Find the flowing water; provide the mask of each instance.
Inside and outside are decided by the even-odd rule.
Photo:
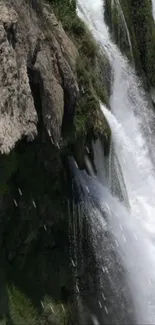
[[[113,155],[116,154],[115,165],[116,182],[121,178],[123,198],[128,202],[127,208],[116,191],[111,191],[111,187],[106,182],[104,186],[82,173],[76,171],[76,181],[80,189],[81,200],[78,215],[82,213],[88,214],[88,220],[91,229],[89,234],[92,238],[94,253],[100,270],[98,283],[104,298],[105,272],[113,293],[109,297],[112,307],[108,307],[105,303],[99,302],[100,309],[105,310],[103,314],[92,316],[95,324],[155,324],[155,173],[154,169],[155,157],[155,149],[154,130],[155,120],[153,111],[147,100],[141,85],[132,68],[111,40],[108,29],[104,21],[104,8],[102,0],[78,0],[78,14],[86,23],[102,49],[108,57],[113,71],[110,102],[111,111],[101,104],[101,108],[108,121],[112,131]],[[114,318],[111,313],[115,313],[113,295],[117,301],[117,311]],[[111,314],[111,320],[107,319],[105,315]],[[116,168],[117,158],[119,163],[120,168]],[[127,289],[132,300],[131,304]],[[121,286],[120,282],[125,283]],[[133,316],[130,307],[133,311]]]
[[[155,0],[152,0],[153,13],[153,16],[155,20]]]
[[[124,26],[124,28],[126,32],[128,42],[130,50],[130,54],[132,59],[132,62],[134,62],[134,58],[133,53],[132,45],[130,37],[130,35],[126,21],[123,10],[122,9],[121,5],[119,0],[115,0],[115,4],[117,7],[117,9],[119,13],[121,20]],[[121,37],[121,35],[118,36]]]

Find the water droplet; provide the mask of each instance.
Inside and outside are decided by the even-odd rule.
[[[17,201],[15,199],[13,200],[16,207],[18,206]]]
[[[65,308],[63,304],[61,304],[61,305],[63,312],[65,312]]]
[[[55,312],[52,305],[50,307],[53,314],[55,314]]]
[[[22,192],[20,188],[18,188],[19,193],[22,197]]]
[[[53,145],[54,145],[54,142],[52,137],[51,135],[50,139]]]
[[[45,304],[41,301],[39,302],[41,303],[43,310],[45,308],[44,305]]]
[[[91,317],[94,325],[99,325],[99,323],[96,317],[97,316],[92,315]]]
[[[105,267],[105,270],[108,275],[109,271],[107,267]]]
[[[108,310],[106,306],[104,306],[104,308],[107,314],[108,314]]]
[[[75,262],[74,263],[73,259],[71,259],[72,264],[74,268],[76,267]]]
[[[45,231],[47,231],[47,228],[45,224],[44,227]]]
[[[107,300],[106,299],[103,292],[101,293],[103,300]]]
[[[60,146],[58,142],[57,143],[57,147],[60,151]]]
[[[78,293],[80,292],[79,289],[78,285],[76,285],[76,289]]]
[[[49,128],[48,131],[49,137],[51,137],[51,132]]]
[[[88,188],[88,186],[86,186],[86,189],[89,194],[90,192]]]
[[[102,305],[100,301],[98,300],[99,307],[102,308]]]
[[[36,204],[34,200],[32,200],[33,205],[36,209]]]
[[[75,164],[78,169],[78,167],[77,162],[75,160]]]
[[[106,272],[104,267],[102,266],[101,268],[103,273],[105,273]]]

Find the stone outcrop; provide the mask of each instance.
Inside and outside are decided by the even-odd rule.
[[[48,5],[40,9],[39,15],[28,6],[25,1],[15,0],[8,3],[5,1],[0,1],[0,91],[1,95],[0,108],[0,153],[8,153],[12,149],[18,140],[25,136],[32,140],[37,133],[37,129],[38,113],[42,115],[44,123],[53,144],[59,146],[62,124],[64,116],[73,116],[77,95],[78,97],[78,86],[76,80],[75,66],[78,53],[76,48],[66,34]],[[41,98],[37,98],[39,92]],[[35,92],[36,86],[39,91]],[[42,103],[38,107],[38,102]],[[41,108],[41,112],[37,111]]]
[[[86,168],[85,158],[87,154],[94,167],[92,141],[100,137],[109,148],[110,130],[101,112],[98,97],[104,103],[108,104],[111,76],[106,58],[103,58],[96,44],[88,30],[76,14],[75,0],[56,1],[50,0],[50,5],[45,3],[41,0],[0,0],[0,92],[1,96],[0,107],[0,232],[0,254],[1,260],[0,277],[2,294],[0,296],[0,323],[19,325],[33,325],[79,324],[77,304],[74,295],[74,282],[70,260],[70,244],[68,238],[68,222],[72,213],[72,197],[70,185],[72,185],[67,172],[68,156],[74,156],[80,168]],[[55,17],[54,12],[59,17],[60,21]],[[68,27],[64,23],[64,17]]]
[[[36,133],[37,114],[35,110],[27,73],[26,61],[24,56],[19,56],[18,50],[15,50],[16,44],[15,45],[16,30],[18,23],[18,15],[12,8],[8,8],[7,6],[0,3],[0,92],[1,96],[0,107],[0,151],[3,153],[8,153],[13,148],[15,143],[20,139],[22,135],[27,135],[31,137]]]

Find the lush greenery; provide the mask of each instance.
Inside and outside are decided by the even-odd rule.
[[[77,48],[79,52],[79,56],[77,62],[77,73],[78,83],[80,87],[80,95],[77,104],[75,120],[75,129],[76,127],[75,135],[80,136],[91,132],[93,133],[100,132],[101,130],[99,123],[98,113],[99,109],[99,104],[98,97],[104,103],[108,105],[108,85],[106,81],[106,76],[102,77],[100,76],[99,65],[105,72],[108,64],[107,60],[103,53],[101,56],[98,46],[90,33],[85,25],[76,14],[76,0],[64,0],[63,2],[60,0],[50,0],[50,4],[51,3],[57,16],[61,21],[65,30],[73,41]],[[105,120],[102,126],[102,132],[103,134],[105,131],[105,135],[109,136],[109,129],[107,124]],[[108,72],[110,76],[110,66]]]

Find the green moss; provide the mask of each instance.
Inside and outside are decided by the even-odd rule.
[[[62,301],[55,301],[49,296],[45,296],[43,302],[45,307],[43,313],[41,317],[40,325],[47,324],[52,325],[53,323],[56,324],[66,325],[73,324],[75,325],[78,324],[78,323],[75,318],[76,310],[75,304],[70,302],[68,303],[62,303]],[[75,311],[75,315],[74,313]]]
[[[11,320],[13,324],[20,325],[36,325],[37,323],[37,313],[34,307],[31,302],[18,288],[13,285],[10,287],[8,287],[9,305],[10,314],[9,317]]]
[[[100,107],[98,97],[103,101],[101,102],[108,104],[107,95],[108,94],[104,92],[104,88],[102,86],[102,82],[97,75],[97,70],[93,71],[92,65],[89,65],[87,58],[86,57],[83,61],[79,58],[77,62],[77,73],[78,81],[81,90],[81,94],[78,100],[76,109],[75,124],[76,136],[79,137],[82,135],[86,135],[90,133],[97,135],[97,133],[103,133],[107,134],[108,133],[107,129],[109,128],[106,122],[102,124],[103,129],[101,130],[99,125],[100,121],[99,115],[98,115],[100,111]]]
[[[40,308],[36,306],[30,301],[29,297],[24,294],[19,288],[14,285],[9,285],[7,289],[8,297],[8,312],[3,318],[0,322],[0,324],[9,325],[44,325],[48,324],[49,325],[58,324],[65,325],[74,324],[76,325],[76,321],[75,317],[76,313],[76,305],[71,302],[65,303],[61,301],[55,301],[51,296],[47,296],[43,297],[39,304],[40,304]]]
[[[77,79],[80,89],[79,98],[77,102],[76,109],[76,113],[74,122],[75,128],[74,138],[84,136],[91,132],[96,133],[98,122],[98,111],[100,110],[98,98],[104,103],[108,105],[108,89],[105,79],[101,78],[100,79],[98,66],[101,64],[103,68],[103,60],[106,61],[103,53],[101,54],[99,48],[91,34],[85,25],[76,14],[76,1],[64,0],[66,1],[56,0],[51,0],[50,3],[52,4],[54,11],[59,19],[60,19],[66,32],[68,32],[69,36],[73,41],[77,48],[79,53],[79,57],[77,59]]]
[[[9,192],[9,188],[8,184],[4,183],[1,183],[0,186],[0,195],[2,195]]]

